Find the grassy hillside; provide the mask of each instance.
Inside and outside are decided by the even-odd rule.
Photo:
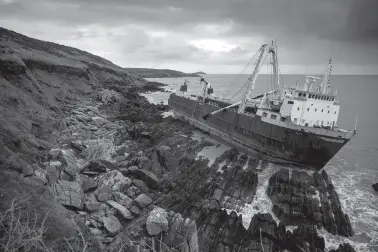
[[[192,73],[185,73],[178,71],[166,69],[159,69],[139,68],[124,68],[126,71],[139,77],[144,78],[157,78],[176,77],[199,77],[199,75]]]
[[[57,146],[56,137],[52,132],[60,132],[69,130],[69,126],[63,120],[67,107],[84,100],[94,95],[103,88],[119,87],[128,88],[141,87],[149,83],[130,74],[122,68],[105,59],[74,48],[31,38],[0,27],[0,199],[0,214],[10,207],[12,198],[18,196],[23,203],[22,207],[32,212],[34,206],[38,212],[38,216],[48,216],[46,223],[55,230],[48,232],[52,240],[76,232],[63,208],[54,201],[48,191],[33,177],[21,177],[18,172],[31,175],[37,166],[45,161],[50,149]]]

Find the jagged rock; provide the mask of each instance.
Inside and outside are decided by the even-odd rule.
[[[101,203],[99,202],[92,202],[88,201],[86,202],[85,203],[85,209],[89,212],[96,212],[100,210]]]
[[[136,216],[139,216],[140,214],[140,210],[137,206],[133,205],[130,209],[130,212]]]
[[[378,183],[376,183],[372,185],[373,189],[377,192],[378,192]]]
[[[71,144],[70,145],[77,150],[81,152],[82,151],[86,148],[85,147],[82,143],[82,141],[78,140],[74,141],[71,141]]]
[[[118,167],[110,162],[106,160],[96,159],[98,160],[91,161],[86,169],[87,170],[88,170],[101,173],[104,173],[108,170],[106,169],[114,170],[118,170]]]
[[[85,178],[83,181],[82,185],[81,185],[84,192],[89,192],[87,191],[94,190],[96,187],[97,189],[98,184],[97,182],[90,178]]]
[[[148,196],[144,194],[140,194],[135,200],[135,202],[139,207],[143,208],[151,204],[152,203],[152,199]]]
[[[167,217],[168,217],[167,213],[164,209],[157,207],[150,212],[148,217],[146,221],[146,228],[149,235],[157,235],[164,231],[165,232],[169,231],[168,230],[168,221]]]
[[[58,160],[59,158],[62,154],[62,150],[60,149],[51,149],[49,153],[49,156],[50,160]]]
[[[10,164],[13,169],[21,173],[23,173],[27,176],[29,176],[33,175],[34,171],[32,167],[18,156],[17,154],[13,154],[8,159]]]
[[[348,216],[342,212],[339,198],[329,177],[324,170],[321,174],[315,171],[312,176],[303,171],[292,170],[291,177],[287,169],[282,169],[271,176],[269,180],[269,186],[267,192],[273,203],[273,211],[278,218],[286,224],[296,225],[301,224],[324,226],[325,229],[332,234],[339,234],[345,236],[352,236],[353,232],[351,224]]]
[[[49,184],[52,184],[58,181],[59,179],[59,172],[57,168],[53,166],[52,167],[51,165],[46,167],[46,173]]]
[[[96,196],[98,201],[103,202],[107,201],[107,200],[111,199],[112,195],[112,191],[111,187],[107,186],[102,186],[98,188],[94,193]]]
[[[324,238],[318,235],[317,231],[315,226],[308,226],[300,225],[293,231],[293,235],[298,239],[306,241],[308,244],[312,244],[314,246],[311,246],[321,250],[322,251],[324,251],[325,247],[325,243]]]
[[[132,175],[130,176],[134,176],[143,181],[151,188],[153,189],[157,188],[160,182],[160,181],[157,176],[153,173],[147,170],[141,169],[135,166],[133,166],[126,169],[128,170],[124,172],[125,174],[125,176]]]
[[[344,244],[340,244],[337,250],[332,250],[329,252],[356,252],[354,248],[348,243],[342,243]]]
[[[34,170],[34,175],[38,178],[42,180],[42,181],[46,183],[48,182],[47,177],[47,172],[43,169],[39,167],[38,168]]]
[[[125,191],[131,185],[132,181],[127,177],[123,176],[123,174],[116,170],[114,170],[102,175],[99,180],[99,185],[102,186],[109,186],[114,191]]]
[[[131,213],[127,208],[120,204],[115,201],[111,200],[109,200],[105,202],[107,203],[107,204],[117,210],[118,214],[124,218],[125,219],[129,220],[133,218],[132,214]]]
[[[108,216],[110,217],[103,217],[102,220],[103,223],[105,228],[111,235],[115,235],[120,232],[121,228],[122,230],[122,226],[121,224],[117,218],[118,217],[112,216]]]
[[[173,247],[181,246],[179,247],[184,250],[181,251],[195,252],[199,252],[200,251],[198,239],[198,235],[196,223],[188,218],[184,218],[179,214],[175,213],[171,213],[168,218],[169,225],[169,229],[166,235],[163,239],[163,244],[168,244]]]
[[[79,172],[79,168],[77,165],[77,159],[74,154],[70,151],[66,150],[62,150],[62,157],[63,169],[71,178],[75,178],[75,177]]]
[[[117,202],[122,205],[128,209],[132,206],[132,201],[133,203],[132,199],[131,199],[126,195],[120,192],[113,192],[113,196],[116,202]]]
[[[51,187],[55,200],[59,203],[63,205],[76,208],[80,210],[82,210],[84,205],[84,193],[82,189],[78,183],[74,182],[64,181],[61,180],[51,185]]]
[[[83,172],[88,171],[96,172],[101,173],[105,173],[106,171],[106,165],[105,165],[101,162],[98,160],[93,160],[95,161],[90,161],[90,162],[87,167],[83,170]]]
[[[96,116],[97,117],[92,117],[91,119],[94,124],[98,127],[102,127],[101,126],[110,124],[110,122],[106,119],[105,118]]]

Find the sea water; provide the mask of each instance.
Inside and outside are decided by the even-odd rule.
[[[372,183],[378,183],[378,76],[340,76],[331,76],[331,85],[337,89],[337,98],[341,105],[338,126],[342,128],[354,129],[356,116],[358,110],[357,133],[355,137],[335,155],[324,168],[330,176],[339,195],[343,211],[348,214],[356,234],[349,238],[331,235],[324,228],[318,231],[325,237],[327,249],[336,248],[341,242],[349,242],[358,251],[378,251],[378,193],[372,189]],[[237,101],[245,91],[249,75],[205,75],[204,78],[213,86],[215,95],[219,97],[223,96]],[[270,176],[276,171],[281,168],[271,164],[268,168],[259,174],[259,182],[256,195],[253,203],[245,207],[241,213],[247,227],[251,218],[256,212],[271,212],[272,204],[265,192]],[[164,78],[148,79],[167,84],[167,89],[178,90],[185,80],[189,80],[188,92],[192,94],[201,95],[203,87],[198,77],[191,77],[187,78]],[[258,95],[274,88],[273,80],[269,77],[262,75],[258,79],[252,95]],[[283,75],[280,81],[280,85],[293,86],[298,82],[300,86],[304,81],[306,76]],[[170,93],[158,92],[144,95],[153,103],[167,102]]]

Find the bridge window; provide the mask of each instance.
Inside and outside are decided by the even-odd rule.
[[[288,101],[288,104],[294,104],[294,102],[292,101]]]
[[[336,111],[333,113],[336,114]]]
[[[330,113],[330,111],[328,109],[328,113]]]
[[[322,113],[324,109],[322,109],[321,111]]]
[[[315,109],[315,113],[317,111],[316,107]]]
[[[299,111],[300,109],[298,106],[297,110]]]
[[[298,93],[298,96],[301,97],[302,95],[302,93]]]
[[[307,111],[309,111],[309,108],[307,108]]]
[[[286,120],[286,118],[282,117],[280,119],[281,122],[285,122]]]
[[[304,92],[303,97],[306,97],[306,94]]]
[[[268,114],[265,112],[263,112],[262,116],[265,117],[267,117]]]
[[[277,117],[277,115],[273,114],[271,114],[270,118],[272,119],[276,119]]]

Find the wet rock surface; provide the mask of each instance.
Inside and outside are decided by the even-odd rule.
[[[328,232],[345,236],[353,236],[353,229],[349,219],[348,215],[343,213],[339,198],[331,181],[324,169],[321,173],[315,171],[311,177],[307,172],[294,170],[290,173],[288,169],[281,169],[272,176],[269,181],[269,185],[267,193],[272,200],[273,206],[273,211],[276,215],[284,224],[289,225],[307,224],[316,225],[319,227],[324,227]]]

